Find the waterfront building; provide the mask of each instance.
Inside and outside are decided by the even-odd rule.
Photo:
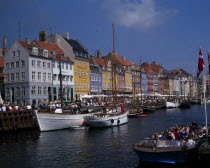
[[[102,69],[99,65],[95,59],[95,57],[91,56],[90,57],[90,94],[94,94],[94,95],[98,94],[102,94]],[[99,56],[101,53],[101,51],[98,50],[97,53]]]
[[[52,99],[55,100],[61,100],[60,89],[60,73],[62,76],[62,86],[63,92],[62,90],[63,96],[62,98],[64,102],[71,102],[73,99],[74,91],[74,87],[73,68],[73,62],[67,55],[59,46],[58,44],[53,43],[49,43],[45,41],[41,41],[35,40],[33,43],[35,44],[44,51],[49,53],[50,54],[55,58],[53,59],[52,60],[52,70],[53,76],[52,74],[53,80],[52,79],[53,85],[53,92]],[[47,77],[47,73],[43,73],[43,80],[45,81]],[[60,64],[61,66],[61,73],[60,70]]]
[[[141,78],[141,71],[140,67],[135,64],[133,64],[132,67],[132,94],[136,96],[141,94],[142,93],[141,88],[142,90],[141,81],[142,83]]]
[[[101,67],[102,71],[102,93],[108,95],[110,95],[112,92],[112,69],[111,60],[109,60],[103,57],[103,59],[101,55],[102,54],[98,54],[94,59],[98,64]]]
[[[143,70],[145,69],[141,68],[141,87],[142,89],[141,90],[143,95],[147,95],[148,91],[147,93],[148,89],[148,84],[147,73]]]
[[[75,40],[68,38],[64,38],[72,48],[75,56],[74,59],[74,87],[75,85],[74,90],[76,99],[83,95],[90,94],[90,61],[89,54],[87,50],[82,44],[79,40]]]
[[[37,47],[37,45],[29,43],[31,42],[27,38],[26,42],[18,41],[16,40],[12,45],[8,53],[4,56],[5,66],[5,102],[11,102],[23,105],[30,104],[35,104],[37,105],[42,103],[43,104],[47,103],[52,100],[52,70],[51,66],[53,57],[52,55]],[[48,75],[44,82],[44,74]]]

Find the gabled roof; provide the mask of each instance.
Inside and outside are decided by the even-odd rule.
[[[94,59],[99,65],[103,67],[103,66],[107,66],[109,60],[108,60],[104,58],[100,58],[94,57]]]
[[[127,66],[129,66],[133,64],[129,61],[123,59],[123,58],[116,54],[114,54],[116,60],[117,59],[122,65]]]
[[[70,58],[68,57],[64,58],[62,55],[64,54],[64,51],[60,48],[58,44],[54,43],[48,43],[41,41],[35,40],[34,42],[42,49],[44,50],[45,49],[49,51],[50,52],[52,52],[50,53],[49,54],[50,58],[57,59],[61,59],[61,61],[70,61],[72,62]],[[53,51],[54,52],[56,53],[56,57],[55,58],[52,54]]]
[[[38,47],[34,44],[21,41],[16,41],[19,42],[26,51],[31,55],[33,55],[33,54],[29,49],[33,47],[37,47],[36,48]],[[39,56],[44,56],[42,54],[38,53]]]

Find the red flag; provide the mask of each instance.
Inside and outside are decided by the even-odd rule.
[[[199,52],[199,56],[198,65],[197,77],[199,77],[200,73],[202,72],[204,67],[205,67],[204,61],[201,48],[200,48]]]
[[[209,76],[210,74],[210,54],[208,50],[208,58],[209,70]]]

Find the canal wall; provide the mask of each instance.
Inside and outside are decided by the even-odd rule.
[[[0,114],[0,132],[16,130],[31,128],[36,128],[37,126],[37,121],[35,116],[34,111],[30,110],[25,110],[21,111],[7,111],[5,112],[1,111]]]

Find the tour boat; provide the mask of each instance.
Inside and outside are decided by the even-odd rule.
[[[140,162],[157,162],[174,163],[172,164],[179,163],[183,163],[188,161],[192,161],[196,156],[196,152],[197,148],[196,149],[196,144],[184,148],[180,142],[180,140],[155,140],[143,139],[145,140],[140,140],[140,142],[132,145],[132,149],[137,153]]]

